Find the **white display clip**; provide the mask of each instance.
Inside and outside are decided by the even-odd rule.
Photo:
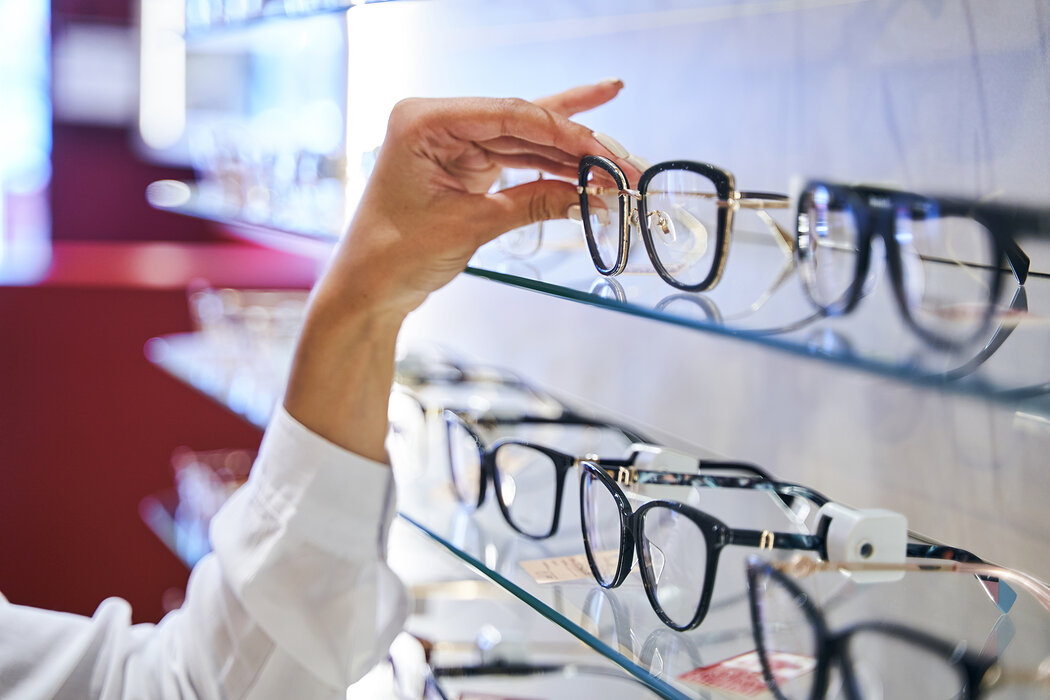
[[[697,472],[699,460],[696,456],[667,447],[645,443],[634,443],[627,450],[632,456],[632,465],[638,470],[671,472],[692,474]]]
[[[817,532],[825,535],[825,556],[827,560],[854,563],[902,564],[905,560],[908,540],[907,518],[899,513],[884,509],[855,509],[838,503],[830,502],[820,508],[817,515]],[[858,582],[867,583],[895,581],[904,577],[904,570],[896,571],[851,571],[845,573]]]

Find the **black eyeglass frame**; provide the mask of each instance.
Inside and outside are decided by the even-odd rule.
[[[455,424],[464,429],[477,448],[480,461],[480,481],[477,501],[462,504],[474,510],[484,505],[488,484],[492,483],[499,508],[507,524],[518,533],[533,540],[549,539],[558,531],[566,478],[569,472],[585,459],[600,466],[606,474],[622,483],[631,484],[641,483],[652,484],[742,488],[763,488],[763,485],[777,483],[769,473],[757,466],[745,463],[697,459],[698,471],[734,471],[749,476],[733,477],[704,474],[680,474],[635,468],[636,453],[626,458],[603,458],[592,455],[580,458],[547,446],[515,438],[501,438],[486,448],[482,439],[468,422],[475,420],[455,411],[445,410],[444,415],[447,431]],[[509,506],[504,501],[500,472],[496,465],[498,451],[508,446],[518,446],[538,451],[550,459],[555,468],[555,499],[551,529],[539,534],[527,532],[519,527],[512,519]],[[600,428],[619,431],[632,443],[650,442],[640,435],[622,426],[592,419],[574,414],[567,414],[557,418],[529,416],[485,421],[491,424],[566,425]],[[787,486],[778,494],[789,506],[793,496],[812,494],[804,487]],[[450,476],[458,499],[461,492],[457,485],[456,471],[450,467]],[[448,442],[451,466],[451,436]]]
[[[703,620],[710,606],[720,553],[726,546],[735,545],[809,551],[816,551],[823,546],[823,538],[806,534],[734,529],[714,517],[683,503],[664,500],[649,501],[634,511],[625,494],[603,468],[590,461],[582,461],[581,465],[581,485],[580,492],[581,526],[588,563],[597,582],[604,588],[616,588],[625,581],[637,556],[644,590],[652,608],[664,624],[677,631],[686,631],[696,628]],[[706,543],[707,558],[698,607],[689,622],[681,625],[670,618],[657,600],[651,560],[647,556],[641,526],[647,513],[658,508],[669,509],[692,521],[703,535]],[[619,554],[615,571],[609,580],[603,580],[595,558],[587,529],[585,480],[592,475],[611,493],[618,505],[620,520]]]
[[[688,631],[700,625],[710,606],[718,560],[722,549],[731,545],[770,550],[778,549],[813,552],[822,560],[827,560],[827,532],[831,520],[822,520],[814,534],[791,533],[732,528],[716,518],[684,503],[665,500],[647,501],[635,511],[620,487],[621,482],[628,486],[632,483],[613,479],[605,468],[590,460],[583,460],[579,464],[581,470],[580,503],[580,519],[587,560],[595,580],[604,588],[616,588],[625,581],[633,566],[633,557],[637,556],[644,590],[654,611],[667,626],[678,631]],[[670,618],[657,601],[651,562],[645,556],[642,524],[645,514],[656,508],[667,508],[692,521],[705,537],[707,559],[698,608],[689,623],[679,624]],[[598,480],[611,494],[617,502],[620,520],[619,550],[616,569],[610,580],[604,580],[594,557],[587,526],[585,481],[589,475]],[[826,497],[804,486],[769,480],[653,472],[655,479],[643,481],[641,475],[636,483],[688,483],[686,479],[705,486],[765,489],[771,490],[783,498],[796,496],[804,498],[819,506],[829,502]],[[984,563],[982,559],[965,550],[935,543],[908,542],[904,557],[944,560],[966,563]],[[995,577],[978,575],[978,580],[1003,584]]]
[[[713,288],[722,277],[728,254],[733,212],[738,208],[787,208],[790,200],[786,195],[762,192],[737,192],[733,175],[720,167],[699,161],[679,160],[658,163],[645,170],[640,177],[637,190],[632,190],[622,170],[610,159],[595,154],[582,157],[579,165],[577,190],[580,196],[581,216],[589,252],[596,269],[604,276],[614,276],[623,272],[627,265],[630,241],[630,198],[638,201],[638,223],[643,243],[654,269],[665,282],[678,289],[690,292],[704,291]],[[649,185],[654,177],[667,170],[680,170],[692,172],[708,179],[714,186],[718,207],[714,254],[711,269],[701,283],[687,284],[676,279],[659,259],[648,224],[648,214],[646,196]],[[587,177],[595,166],[613,178],[618,190],[619,237],[616,262],[609,267],[603,263],[589,218],[589,195],[592,189]]]
[[[816,661],[811,695],[807,700],[822,700],[826,695],[832,666],[837,663],[842,674],[846,697],[850,700],[860,700],[849,652],[850,638],[861,632],[872,632],[896,638],[940,656],[959,673],[965,695],[961,700],[978,700],[984,676],[998,663],[995,658],[974,652],[915,628],[888,621],[862,621],[836,631],[831,631],[823,615],[811,599],[795,581],[766,562],[751,559],[746,570],[752,629],[764,679],[768,688],[778,700],[795,700],[785,696],[780,690],[772,670],[765,645],[759,592],[759,577],[766,576],[785,588],[798,605],[814,630]]]
[[[850,205],[856,224],[858,253],[853,279],[845,293],[833,305],[820,304],[810,292],[803,276],[803,284],[812,303],[829,317],[851,313],[864,296],[864,284],[871,263],[873,239],[880,236],[883,241],[887,268],[898,307],[908,327],[933,346],[948,349],[965,345],[989,329],[1003,286],[1003,273],[1008,264],[1019,286],[1026,282],[1031,260],[1015,240],[1015,232],[1050,230],[1050,212],[1033,209],[947,197],[930,196],[873,186],[849,185],[815,180],[809,182],[799,195],[797,207],[795,257],[800,267],[805,264],[803,258],[812,246],[803,236],[812,236],[813,222],[807,222],[806,232],[801,224],[816,191],[822,187],[831,197]],[[932,210],[939,217],[971,218],[981,224],[990,234],[996,273],[990,279],[988,302],[978,328],[967,339],[955,340],[935,333],[917,323],[908,305],[900,245],[896,238],[895,212],[902,208],[915,212],[923,218]]]

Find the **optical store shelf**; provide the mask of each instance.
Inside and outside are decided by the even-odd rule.
[[[737,698],[741,696],[718,691],[726,682],[727,662],[742,661],[753,648],[744,577],[745,558],[758,551],[730,546],[720,559],[711,612],[698,629],[682,634],[665,627],[652,610],[635,569],[619,589],[603,590],[590,576],[583,554],[576,482],[568,479],[558,534],[549,540],[533,542],[508,527],[492,497],[477,511],[464,510],[453,497],[446,468],[423,460],[417,468],[397,471],[400,516],[492,582],[627,671],[665,698]],[[918,626],[931,633],[997,654],[1006,667],[1035,668],[1050,648],[1050,620],[1031,598],[1022,592],[1008,614],[1002,614],[972,577],[947,574],[910,574],[901,582],[863,586],[836,574],[824,574],[809,583],[817,600],[823,601],[835,626],[862,619],[893,619]],[[279,380],[253,383],[236,372],[237,363],[217,361],[213,345],[200,333],[158,337],[147,345],[147,355],[156,365],[262,428],[278,395]],[[635,496],[646,499],[665,497],[689,502],[732,526],[783,531],[803,531],[795,516],[763,492],[691,489],[663,486],[640,486]],[[143,502],[143,519],[187,562],[204,552],[203,531],[178,533],[171,497],[157,497]],[[542,582],[528,572],[566,573],[561,580]],[[884,697],[915,696],[904,691]]]
[[[1032,272],[1023,288],[1007,278],[998,319],[981,338],[955,351],[934,349],[905,326],[884,270],[854,313],[834,318],[823,317],[806,297],[792,260],[768,235],[746,227],[746,219],[735,230],[722,281],[708,293],[685,293],[672,288],[652,272],[640,241],[635,242],[626,274],[604,278],[594,270],[580,226],[570,220],[544,223],[542,246],[526,257],[514,252],[517,243],[497,240],[481,248],[467,267],[466,273],[524,289],[671,324],[722,335],[904,381],[1002,401],[1030,415],[1050,416],[1050,303],[1050,273]],[[192,184],[165,182],[152,187],[148,197],[156,208],[227,224],[235,234],[260,242],[324,256],[338,237],[337,226],[319,223],[292,227],[289,222],[268,222],[260,218],[245,220],[215,199],[200,198]],[[1031,239],[1027,245],[1040,251],[1043,240]]]

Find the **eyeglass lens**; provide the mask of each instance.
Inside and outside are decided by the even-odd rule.
[[[804,195],[798,223],[798,246],[801,276],[807,292],[816,305],[831,312],[840,312],[848,301],[858,268],[860,253],[858,224],[851,202],[835,197],[828,189],[819,186]]]
[[[615,579],[623,538],[624,523],[622,511],[612,491],[596,476],[589,471],[584,471],[581,481],[581,510],[585,535],[586,551],[597,579],[604,585],[611,585]]]
[[[706,280],[714,265],[717,250],[716,239],[720,210],[714,183],[703,175],[687,170],[668,169],[657,173],[647,184],[645,196],[646,226],[657,258],[667,273],[682,285],[695,286]]]
[[[655,506],[645,510],[641,520],[641,563],[643,575],[649,582],[652,595],[665,616],[679,627],[685,627],[691,622],[700,607],[706,574],[708,555],[707,541],[701,528],[688,517],[671,508]]]
[[[941,216],[931,210],[925,218],[917,218],[907,211],[898,211],[895,222],[895,236],[901,250],[905,280],[905,300],[916,324],[938,337],[953,342],[964,342],[979,332],[986,318],[995,279],[999,272],[993,234],[975,219],[956,216]]]
[[[473,436],[465,426],[457,420],[451,420],[447,422],[448,430],[448,445],[453,486],[457,497],[464,505],[475,506],[479,505],[483,477],[479,447]]]
[[[558,502],[558,470],[553,460],[546,453],[528,446],[515,443],[503,443],[496,448],[494,455],[498,493],[509,521],[519,530],[534,537],[546,536],[552,530]]]

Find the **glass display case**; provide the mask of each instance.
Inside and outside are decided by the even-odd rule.
[[[386,113],[400,97],[480,94],[534,97],[615,74],[628,86],[614,102],[578,118],[652,161],[688,159],[731,169],[741,190],[783,193],[792,206],[769,214],[772,224],[751,210],[738,212],[722,282],[709,292],[681,292],[650,270],[639,240],[623,275],[605,276],[596,271],[579,222],[561,221],[515,232],[480,249],[463,276],[426,302],[407,322],[402,339],[438,343],[486,364],[509,367],[566,403],[633,426],[675,448],[754,462],[857,507],[886,507],[905,514],[913,530],[969,549],[988,560],[1050,577],[1045,499],[1050,492],[1043,456],[1050,443],[1047,229],[1044,222],[1017,233],[1031,266],[1023,286],[1006,274],[993,321],[981,335],[956,348],[936,347],[914,333],[902,319],[887,268],[873,269],[855,311],[827,317],[808,298],[791,244],[771,233],[779,228],[798,241],[797,197],[810,179],[858,183],[1042,210],[1050,205],[1050,142],[1044,128],[1050,109],[1045,43],[1050,17],[1038,4],[995,8],[965,3],[812,2],[596,2],[504,4],[451,0],[431,3],[385,3],[337,12],[346,40],[344,175],[349,210],[382,136]],[[711,679],[718,668],[754,647],[748,626],[742,554],[723,566],[714,617],[692,632],[675,634],[654,616],[635,572],[621,589],[605,590],[589,579],[540,584],[521,564],[582,554],[578,523],[564,523],[557,538],[539,543],[519,537],[502,520],[494,502],[467,514],[449,497],[446,474],[404,480],[401,512],[435,541],[667,698],[734,697],[734,690]],[[970,577],[911,574],[891,586],[857,586],[838,575],[809,583],[839,624],[883,616],[885,611],[940,636],[992,650],[1012,666],[1035,667],[1050,648],[1048,617],[1023,595],[1004,618]],[[258,404],[233,402],[223,369],[191,336],[160,338],[149,347],[152,360],[263,426],[276,394],[262,390]],[[177,198],[153,197],[156,206],[295,236],[336,241],[341,228],[298,215],[279,220],[203,207],[199,187]],[[748,527],[802,527],[767,496],[764,501],[715,500],[727,522],[753,512]],[[210,31],[208,41],[240,42],[237,31]]]

